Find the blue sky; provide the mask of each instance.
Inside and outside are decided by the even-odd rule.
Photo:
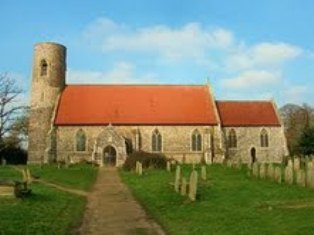
[[[8,73],[17,80],[29,96],[33,45],[42,41],[53,41],[65,45],[68,51],[67,64],[67,83],[128,83],[205,84],[208,78],[217,99],[274,99],[280,105],[290,102],[302,104],[304,101],[314,106],[314,97],[311,93],[314,89],[314,32],[313,28],[314,16],[314,0],[274,0],[252,1],[247,0],[229,1],[196,0],[192,1],[139,0],[73,1],[36,1],[0,0],[0,27],[1,31],[0,44],[0,73]]]

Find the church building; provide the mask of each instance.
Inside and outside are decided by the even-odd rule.
[[[209,163],[227,160],[247,162],[280,162],[283,156],[287,155],[287,148],[282,123],[278,114],[276,105],[273,100],[257,101],[227,101],[215,100],[211,87],[207,84],[203,85],[121,85],[117,84],[103,85],[76,85],[66,84],[66,48],[58,43],[36,43],[34,51],[29,129],[29,162],[39,162],[43,160],[47,162],[59,161],[70,159],[74,162],[85,160],[90,161],[96,161],[101,165],[121,166],[130,153],[137,151],[142,151],[164,154],[167,158],[186,163],[196,163],[202,161]]]

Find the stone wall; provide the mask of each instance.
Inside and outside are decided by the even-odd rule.
[[[226,157],[231,160],[234,161],[241,159],[242,162],[252,162],[251,153],[251,149],[254,148],[256,149],[256,160],[259,162],[281,162],[283,156],[288,156],[288,151],[286,145],[286,141],[282,127],[224,127],[223,130],[224,140],[226,151]],[[228,134],[231,129],[235,130],[237,137],[237,148],[229,148],[227,140],[228,140]],[[268,134],[269,147],[261,147],[260,140],[260,133],[262,129],[266,130]]]
[[[219,127],[205,126],[113,126],[112,128],[117,134],[131,142],[133,149],[138,149],[149,152],[152,152],[152,133],[157,127],[162,136],[162,151],[167,157],[176,159],[176,160],[187,163],[198,162],[205,157],[207,161],[215,161],[220,162],[222,161],[221,146],[221,134],[219,131]],[[95,140],[99,143],[101,134],[107,131],[108,126],[60,126],[56,128],[57,132],[57,159],[64,159],[70,156],[74,161],[78,161],[82,159],[91,159],[94,148]],[[85,133],[87,138],[87,146],[85,152],[77,152],[75,149],[75,137],[78,130],[82,129]],[[202,135],[202,151],[196,152],[192,152],[191,147],[191,138],[192,132],[197,128]],[[140,146],[136,147],[136,133],[139,133]],[[101,146],[102,149],[107,146]]]

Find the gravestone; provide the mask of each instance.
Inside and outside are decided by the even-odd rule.
[[[305,174],[303,170],[300,170],[296,171],[296,181],[297,185],[304,187],[305,187],[306,183],[305,178]]]
[[[171,172],[171,165],[170,161],[167,161],[167,163],[166,167],[168,172]]]
[[[232,167],[232,163],[231,160],[227,160],[227,166],[231,168]]]
[[[268,166],[267,171],[267,176],[269,179],[273,179],[274,171],[274,166],[271,162]]]
[[[306,186],[310,188],[314,188],[314,170],[312,169],[308,169],[306,172]]]
[[[282,170],[280,166],[276,166],[274,169],[274,175],[273,173],[274,180],[275,182],[280,183],[282,182]]]
[[[195,201],[196,199],[197,187],[198,175],[197,171],[193,170],[190,176],[189,189],[189,197],[191,201]]]
[[[289,184],[293,184],[293,167],[291,166],[290,168],[289,164],[285,169],[285,182]]]
[[[142,165],[143,164],[139,162],[138,165],[138,175],[140,175],[141,176],[143,172]]]
[[[295,158],[294,160],[294,164],[293,165],[294,171],[296,171],[300,170],[300,158]]]
[[[258,177],[259,175],[259,166],[257,162],[254,162],[252,168],[252,173],[254,177]]]
[[[6,159],[2,158],[2,165],[5,166],[7,165],[7,163]]]
[[[180,165],[177,165],[176,170],[175,177],[174,190],[177,192],[179,192],[180,183],[181,175],[181,169]]]
[[[187,191],[187,182],[185,177],[182,177],[182,181],[180,191],[182,196],[185,196]]]
[[[252,168],[252,163],[250,162],[247,163],[247,167],[250,171]]]
[[[314,167],[313,168],[313,164],[312,160],[308,160],[307,165],[307,167],[305,168],[312,170]]]
[[[288,162],[287,166],[291,168],[293,168],[293,163],[291,159],[289,159]]]
[[[242,162],[240,158],[237,162],[236,167],[237,169],[241,169],[242,167]]]
[[[262,179],[266,178],[266,164],[264,163],[263,162],[260,166],[259,173],[259,177]]]
[[[207,177],[206,166],[202,166],[201,169],[201,179],[203,180],[207,180]]]

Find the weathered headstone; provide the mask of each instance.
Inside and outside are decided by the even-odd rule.
[[[7,165],[7,162],[5,158],[2,158],[2,165],[5,166]]]
[[[304,187],[305,187],[306,183],[305,176],[305,174],[303,170],[300,170],[296,171],[296,181],[297,185]]]
[[[177,165],[176,170],[175,176],[174,189],[176,192],[179,192],[180,183],[181,175],[181,169],[180,165]]]
[[[293,163],[291,159],[289,159],[288,162],[287,167],[293,168]]]
[[[135,173],[138,174],[139,168],[139,163],[140,162],[136,161],[135,168]]]
[[[258,177],[259,175],[259,166],[257,162],[254,162],[252,168],[252,173],[254,177]]]
[[[266,165],[267,164],[263,163],[260,165],[259,172],[259,177],[262,179],[266,178]]]
[[[271,163],[270,163],[267,168],[267,176],[269,179],[273,179],[274,171],[274,165]]]
[[[171,172],[171,165],[170,161],[167,161],[167,163],[166,168],[168,172]]]
[[[142,165],[143,164],[139,162],[138,165],[138,175],[140,175],[141,176],[143,172]]]
[[[180,191],[182,196],[185,196],[187,191],[187,182],[185,177],[182,177],[182,181]]]
[[[207,177],[206,166],[202,166],[201,169],[201,179],[203,180],[207,180]]]
[[[307,168],[306,175],[306,186],[310,188],[314,188],[314,170],[310,168],[308,170]]]
[[[227,160],[227,165],[228,167],[232,167],[232,161],[231,160]]]
[[[274,169],[274,175],[273,173],[274,180],[275,182],[280,183],[282,182],[282,170],[280,166],[276,166]]]
[[[285,182],[289,184],[293,184],[293,170],[292,166],[290,166],[288,165],[285,169]]]
[[[188,195],[191,201],[195,201],[196,200],[197,188],[198,179],[198,175],[197,171],[193,170],[191,173],[190,177],[189,188],[189,195]]]
[[[296,171],[300,170],[300,158],[294,158],[294,162],[293,165],[294,171]]]
[[[250,170],[252,170],[252,163],[250,162],[247,163],[247,168]]]
[[[314,169],[313,165],[314,167],[313,162],[314,161],[312,161],[309,159],[307,163],[307,167],[305,168],[310,169]]]
[[[236,167],[237,169],[241,169],[242,167],[242,162],[240,158],[237,162]]]

